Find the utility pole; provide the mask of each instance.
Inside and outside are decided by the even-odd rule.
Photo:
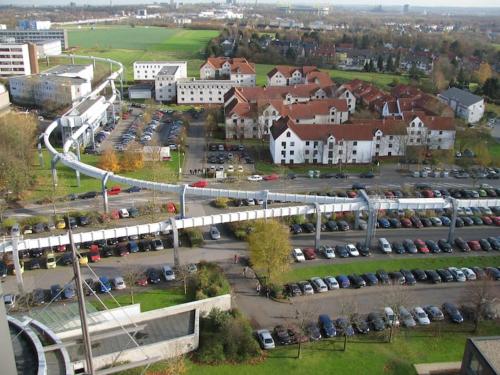
[[[83,291],[81,274],[80,270],[79,259],[76,252],[76,248],[74,243],[72,231],[70,227],[68,232],[69,236],[72,253],[73,261],[73,265],[76,287],[81,325],[85,354],[86,370],[86,374],[94,375],[92,355],[91,339],[89,335],[86,311]]]
[[[21,267],[21,263],[19,257],[19,253],[18,248],[20,237],[19,230],[15,231],[12,231],[11,236],[12,234],[12,249],[13,249],[12,253],[16,278],[18,289],[20,295],[24,295],[24,284]]]

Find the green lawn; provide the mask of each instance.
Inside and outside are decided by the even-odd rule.
[[[144,291],[139,289],[141,287],[136,287],[134,290],[134,303],[140,303],[141,307],[141,312],[144,312],[157,309],[176,305],[189,302],[188,298],[181,289],[168,289],[168,290],[159,288],[149,289]],[[119,306],[115,301],[108,297],[102,299],[108,308],[115,308],[117,307],[131,304],[130,294],[128,291],[123,294],[115,295],[115,299],[119,302]],[[99,310],[104,310],[104,306],[94,299],[91,303]]]
[[[443,324],[440,332],[435,329],[437,325],[433,323],[429,328],[419,327],[417,329],[403,330],[394,339],[392,343],[383,342],[383,335],[377,339],[371,334],[365,337],[357,337],[348,342],[347,351],[342,351],[342,339],[324,340],[303,345],[301,359],[296,358],[297,350],[296,346],[280,347],[266,352],[267,357],[262,362],[243,364],[228,364],[213,366],[196,364],[186,359],[188,374],[195,375],[234,375],[263,375],[292,374],[297,375],[326,374],[349,375],[353,374],[388,375],[415,374],[413,364],[440,362],[460,362],[463,355],[466,339],[471,336],[500,335],[500,325],[496,322],[481,322],[480,330],[477,334],[473,334],[471,324],[467,323],[460,325]],[[167,366],[163,363],[156,363],[149,368],[147,374],[158,374],[165,370]],[[141,373],[141,368],[119,373],[123,375],[137,375]]]
[[[81,193],[89,191],[101,191],[101,181],[81,174],[80,179],[81,183],[79,188],[77,185],[76,176],[74,171],[60,163],[57,164],[58,183],[58,187],[56,191],[56,196],[60,197],[72,193]],[[160,168],[151,168],[151,163],[146,162],[144,168],[137,171],[120,173],[125,176],[147,180],[156,180],[159,182],[177,182],[179,159],[179,155],[176,151],[171,153],[172,159],[169,161],[162,162]],[[28,199],[36,200],[46,197],[51,197],[53,193],[51,169],[50,168],[50,158],[48,152],[44,150],[44,166],[40,168],[37,155],[36,160],[36,172],[37,183],[30,193]],[[84,163],[95,166],[99,163],[99,156],[93,155],[82,154],[81,159]],[[114,183],[110,183],[109,186],[114,185]],[[182,165],[185,160],[181,160]]]
[[[330,264],[313,265],[305,267],[295,268],[286,273],[283,277],[283,281],[289,282],[309,279],[315,276],[323,277],[331,275],[334,276],[342,274],[349,274],[354,273],[361,274],[367,272],[374,272],[379,269],[383,269],[387,271],[394,271],[402,268],[411,269],[415,268],[426,269],[434,269],[453,266],[462,267],[468,267],[477,266],[481,267],[490,266],[497,266],[500,262],[500,255],[496,256],[480,256],[458,257],[454,256],[450,257],[446,255],[435,257],[431,255],[427,258],[421,258],[413,259],[406,256],[402,256],[397,259],[378,260],[362,262],[354,262],[343,264],[335,264],[334,261]]]
[[[93,28],[86,27],[79,29],[72,28],[68,30],[69,46],[77,48],[76,53],[101,57],[107,57],[122,62],[125,67],[125,80],[133,80],[133,75],[132,65],[134,61],[145,60],[188,60],[188,75],[198,77],[205,47],[208,41],[219,34],[217,30],[204,30],[170,29],[158,27],[109,26]]]

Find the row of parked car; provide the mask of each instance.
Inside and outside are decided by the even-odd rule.
[[[387,272],[382,269],[372,272],[367,272],[360,275],[356,274],[320,277],[313,277],[308,281],[304,280],[297,283],[290,283],[285,285],[285,293],[290,297],[295,297],[327,292],[341,288],[361,288],[367,286],[385,285],[394,284],[414,286],[418,282],[429,282],[435,284],[443,282],[459,282],[472,281],[480,279],[485,279],[500,280],[500,269],[495,267],[488,267],[484,268],[478,267],[447,267],[449,268],[431,269],[427,270],[415,269],[411,270],[403,269],[396,271]]]
[[[461,324],[467,318],[472,321],[476,312],[468,305],[464,305],[459,308],[456,304],[449,302],[444,302],[441,307],[434,305],[415,306],[411,309],[404,306],[399,306],[394,309],[388,306],[381,311],[373,311],[365,317],[358,314],[354,314],[348,318],[346,316],[333,319],[327,314],[320,314],[316,322],[312,321],[306,322],[301,330],[293,326],[278,325],[271,331],[264,329],[256,331],[257,338],[262,349],[273,349],[277,345],[289,345],[307,341],[317,341],[323,338],[327,339],[342,336],[350,337],[357,334],[364,335],[372,331],[380,332],[390,328],[404,327],[411,328],[418,326],[428,326],[433,322],[441,322],[447,320],[452,323]],[[487,306],[482,313],[484,319],[496,319],[496,314],[491,306]]]

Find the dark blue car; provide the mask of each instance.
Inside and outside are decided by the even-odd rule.
[[[336,330],[334,325],[332,321],[328,315],[324,314],[321,315],[319,315],[318,322],[321,332],[324,335],[322,336],[328,338],[337,336],[336,335]]]
[[[111,291],[111,283],[109,279],[109,278],[103,276],[99,278],[99,292],[102,293],[106,293]]]
[[[391,225],[388,219],[384,218],[379,218],[381,219],[378,219],[379,226],[382,228],[390,228]]]
[[[350,284],[349,278],[345,275],[339,275],[337,278],[338,283],[341,288],[347,288],[351,285]]]
[[[130,241],[128,245],[129,247],[129,252],[131,253],[135,253],[139,252],[139,248],[138,244],[134,241]]]

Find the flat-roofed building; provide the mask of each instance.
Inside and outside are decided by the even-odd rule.
[[[236,82],[229,80],[197,80],[193,78],[188,78],[177,81],[177,104],[220,104],[224,103],[224,96],[232,87],[236,86]]]
[[[155,99],[162,102],[165,101],[171,101],[175,99],[177,95],[177,80],[187,77],[182,77],[182,69],[178,66],[164,66],[158,73],[155,79]]]
[[[155,81],[156,77],[163,67],[178,67],[178,73],[179,77],[183,78],[187,77],[187,61],[137,61],[133,63],[134,79],[136,81]]]
[[[23,75],[28,75],[38,73],[38,66],[36,49],[35,45],[28,43],[0,43],[0,76],[5,77]]]
[[[30,42],[35,43],[47,40],[59,40],[61,44],[61,48],[64,50],[68,48],[68,38],[66,29],[59,29],[37,30],[22,30],[6,29],[4,30],[0,29],[0,40],[3,40],[5,38],[14,38],[15,42],[19,43],[23,43]]]
[[[56,56],[61,54],[62,52],[61,45],[59,41],[57,40],[44,40],[46,41],[35,42],[36,46],[38,58],[44,58],[48,56]]]
[[[79,78],[83,79],[88,82],[91,82],[94,76],[93,68],[93,64],[63,64],[50,68],[46,70],[41,74],[46,75],[53,75],[63,77],[75,78]]]

